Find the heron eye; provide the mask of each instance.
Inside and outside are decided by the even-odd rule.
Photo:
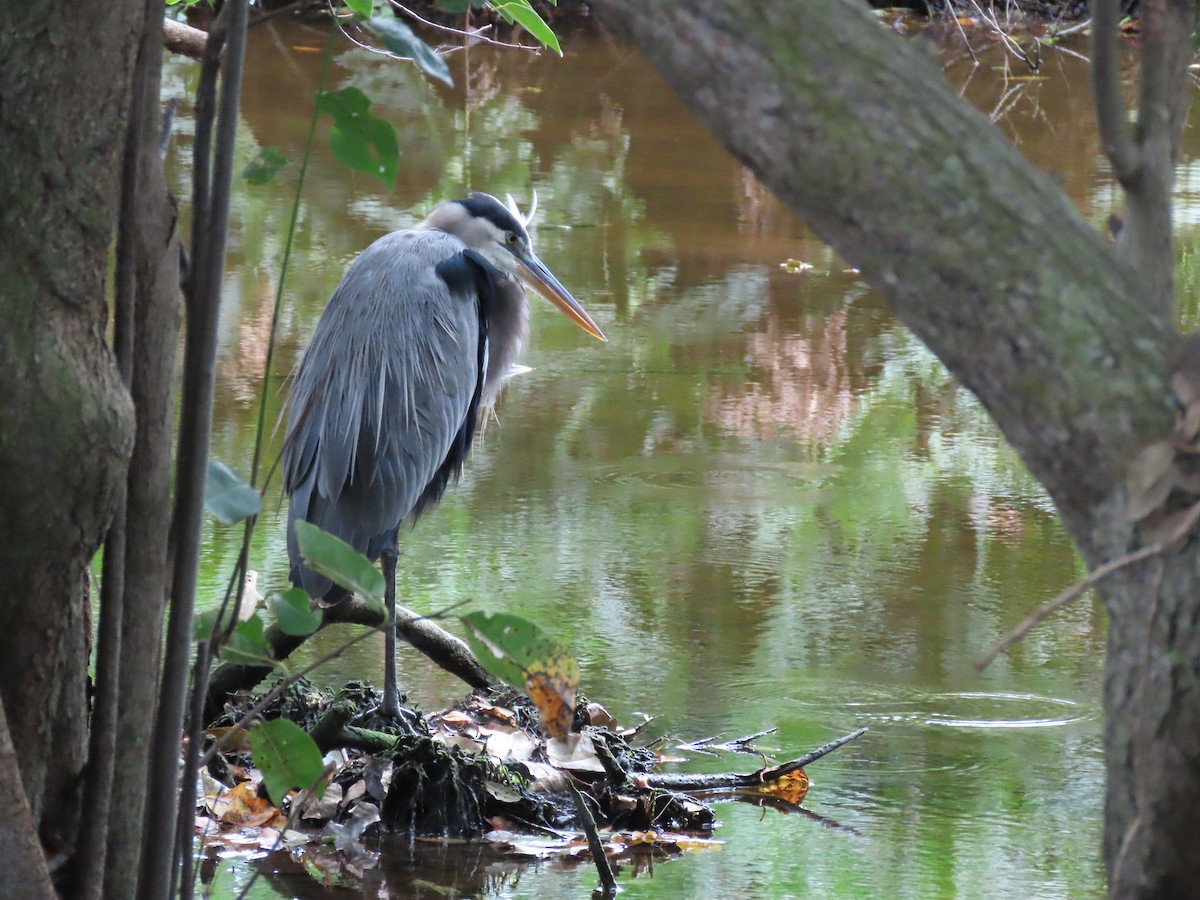
[[[518,240],[517,235],[513,232],[508,232],[506,235],[506,242],[510,245],[515,245]]]

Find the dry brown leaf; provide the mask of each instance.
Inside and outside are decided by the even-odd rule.
[[[609,728],[611,730],[616,731],[618,723],[608,710],[599,703],[592,702],[587,705],[586,710],[588,716],[589,722],[592,726]]]
[[[539,746],[537,741],[524,732],[518,731],[491,729],[482,729],[486,737],[486,748],[489,755],[501,761],[524,761],[532,758]]]
[[[247,729],[230,726],[207,729],[204,733],[205,737],[218,742],[230,735],[227,742],[222,751],[231,754],[238,753],[247,753],[251,751]]]
[[[473,724],[473,720],[464,712],[457,710],[450,710],[437,714],[434,718],[434,722],[451,729],[460,729],[466,726]]]
[[[572,771],[604,773],[605,769],[598,757],[591,739],[587,734],[573,733],[563,739],[551,738],[546,742],[546,753],[548,761],[559,768]]]
[[[551,793],[566,790],[569,783],[568,779],[563,771],[550,764],[530,761],[521,763],[529,773],[530,783],[530,791],[534,793]]]
[[[349,788],[345,790],[344,801],[347,805],[356,801],[366,794],[366,785],[365,780],[360,780],[353,783]]]
[[[757,793],[776,797],[790,803],[798,805],[802,802],[808,790],[810,781],[803,769],[798,769],[779,778],[761,784],[755,789]]]
[[[320,797],[314,797],[307,791],[301,791],[296,796],[295,803],[300,809],[302,819],[328,820],[334,818],[343,799],[344,790],[341,784],[331,783],[326,788],[324,794]]]
[[[224,824],[236,827],[259,826],[266,824],[279,815],[279,811],[264,798],[260,798],[257,793],[257,785],[249,781],[240,783],[228,791],[223,792],[209,809]]]
[[[1174,485],[1175,448],[1171,440],[1159,439],[1143,447],[1132,460],[1126,472],[1126,485],[1128,496],[1127,521],[1134,522],[1140,521],[1162,507]]]
[[[482,742],[466,735],[452,733],[438,733],[432,736],[433,740],[439,741],[450,747],[458,747],[465,752],[473,755],[482,752],[486,745]]]

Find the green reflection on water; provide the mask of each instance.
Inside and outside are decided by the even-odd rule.
[[[278,419],[286,376],[348,261],[380,233],[412,223],[436,201],[472,186],[523,198],[536,187],[544,210],[535,237],[540,255],[609,333],[610,344],[596,345],[537,299],[525,373],[512,381],[460,484],[404,538],[399,593],[416,610],[433,611],[462,600],[531,617],[575,647],[584,669],[584,690],[630,723],[639,711],[659,717],[655,733],[691,738],[780,728],[764,745],[791,756],[866,723],[871,733],[811,769],[810,818],[730,804],[720,808],[722,850],[689,856],[622,880],[629,896],[1075,897],[1098,893],[1102,768],[1098,736],[1103,619],[1090,601],[1074,604],[976,678],[971,663],[1028,610],[1080,576],[1078,563],[1046,500],[978,406],[838,259],[732,161],[632,53],[572,34],[564,61],[474,49],[451,58],[459,88],[446,92],[357,49],[338,54],[334,88],[356,84],[399,129],[404,156],[397,193],[385,197],[319,149],[310,169],[280,332],[269,421]],[[257,392],[296,167],[267,188],[238,187],[225,303],[213,456],[247,469]],[[298,158],[316,77],[315,33],[283,27],[252,36],[240,154],[247,160],[268,143]],[[1014,112],[1003,121],[1033,154],[1040,148],[1088,216],[1102,186],[1087,140],[1067,162],[1045,123],[1075,120],[1079,96],[1049,81],[1036,84],[1038,116]],[[551,865],[486,880],[459,873],[471,893],[524,897],[574,896],[592,886],[591,871]],[[286,583],[283,519],[270,495],[251,555],[264,590]],[[202,591],[215,604],[241,545],[235,530],[211,527],[205,548]],[[400,669],[420,702],[438,707],[462,689],[405,650]],[[380,639],[319,674],[326,683],[382,674]],[[167,90],[186,100],[192,64],[170,61]],[[173,160],[182,194],[189,150],[187,110]],[[696,760],[696,769],[756,768],[757,759]],[[980,105],[1001,88],[977,74],[967,92]],[[306,660],[342,639],[331,633],[304,651]],[[790,257],[814,265],[799,275],[779,268]],[[278,884],[287,895],[304,890],[304,879]]]

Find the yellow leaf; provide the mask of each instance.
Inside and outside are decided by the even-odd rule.
[[[810,783],[808,777],[803,769],[798,769],[777,779],[763,783],[756,788],[756,793],[776,797],[788,803],[799,805],[805,797]]]

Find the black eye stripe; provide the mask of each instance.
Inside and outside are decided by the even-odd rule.
[[[495,198],[490,195],[476,192],[471,194],[468,198],[458,200],[474,217],[488,220],[503,232],[512,234],[518,238],[523,237],[525,233],[525,228],[508,209]]]

